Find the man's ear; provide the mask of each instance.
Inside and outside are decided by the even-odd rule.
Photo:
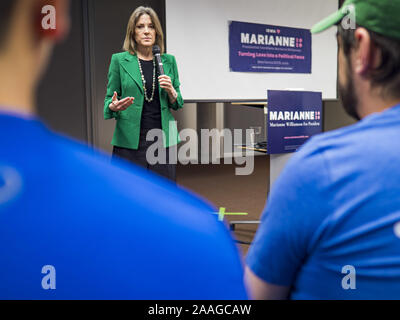
[[[34,30],[36,30],[37,35],[39,39],[47,39],[56,42],[63,40],[68,34],[70,25],[69,10],[69,0],[35,0],[35,4],[33,8],[34,18]]]
[[[360,75],[365,76],[374,65],[373,57],[374,59],[373,47],[371,37],[368,31],[364,28],[357,28],[354,33],[355,41],[356,41],[356,45],[353,52],[354,52],[353,64],[355,73]]]

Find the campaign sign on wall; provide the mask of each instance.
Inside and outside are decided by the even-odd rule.
[[[237,72],[264,72],[287,73],[311,73],[312,52],[311,47],[312,40],[310,30],[269,25],[230,21],[229,30],[230,70]]]
[[[312,136],[322,132],[322,92],[286,91],[268,90],[268,115],[267,128],[268,132],[267,149],[269,154],[280,154],[294,152]]]

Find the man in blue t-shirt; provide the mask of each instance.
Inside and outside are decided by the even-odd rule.
[[[339,65],[339,83],[342,102],[348,113],[360,121],[354,125],[314,137],[294,155],[273,187],[258,231],[247,258],[246,278],[255,299],[400,299],[400,84],[400,0],[346,0],[343,8],[314,27],[312,33],[318,33],[338,23]]]
[[[242,268],[237,249],[224,225],[218,221],[213,208],[201,200],[166,181],[140,169],[123,164],[112,166],[107,157],[77,143],[50,132],[35,115],[34,99],[36,86],[54,43],[65,36],[68,26],[68,0],[45,1],[54,7],[41,7],[45,2],[41,0],[1,0],[0,5],[0,130],[2,138],[0,147],[0,299],[246,299]],[[41,16],[49,23],[56,12],[56,29],[41,29]]]

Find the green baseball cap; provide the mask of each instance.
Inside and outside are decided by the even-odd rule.
[[[339,10],[318,23],[311,29],[311,33],[319,33],[339,23],[344,17],[348,16],[350,19],[355,17],[354,23],[367,29],[385,36],[393,38],[400,39],[400,0],[346,0],[343,5]]]

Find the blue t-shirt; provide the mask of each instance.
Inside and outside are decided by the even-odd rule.
[[[120,166],[112,166],[106,156],[77,143],[52,133],[37,120],[2,114],[0,118],[0,133],[2,138],[0,148],[0,299],[246,299],[241,262],[238,251],[225,225],[217,220],[216,210],[201,200],[165,180],[140,169],[121,162]]]
[[[272,189],[263,215],[261,224],[247,258],[247,264],[256,275],[265,281],[272,284],[291,287],[291,299],[400,299],[400,104],[383,112],[371,115],[354,125],[314,137],[293,156]]]

